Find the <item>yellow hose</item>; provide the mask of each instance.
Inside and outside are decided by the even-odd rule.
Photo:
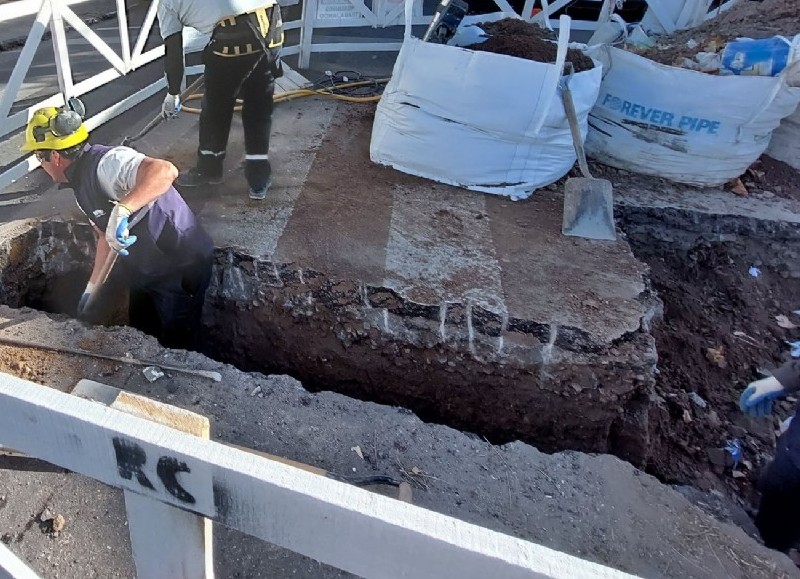
[[[357,97],[338,94],[326,88],[312,89],[301,88],[283,92],[274,95],[273,102],[277,103],[303,97],[318,96],[349,102],[361,103],[376,102],[380,100],[380,95],[364,97]],[[387,83],[389,79],[384,78],[367,81],[360,81],[337,85],[336,89],[352,88]],[[202,109],[183,105],[181,110],[191,113],[199,114]],[[204,93],[197,93],[186,98],[184,102],[202,99]],[[237,103],[233,111],[241,111],[242,107],[238,98]]]

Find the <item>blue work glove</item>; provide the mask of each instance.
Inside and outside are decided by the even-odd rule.
[[[80,317],[85,313],[85,309],[91,295],[95,289],[96,284],[90,281],[89,281],[79,301],[77,308],[77,316]]]
[[[167,120],[176,119],[181,109],[180,96],[178,95],[167,94],[162,105],[162,117]]]
[[[125,249],[137,241],[137,236],[130,236],[128,230],[128,220],[132,213],[131,209],[121,203],[117,203],[109,216],[109,219],[105,234],[106,240],[111,249],[118,252],[121,255],[126,256],[130,253]]]
[[[769,415],[772,411],[773,400],[786,394],[785,390],[778,380],[773,377],[770,377],[750,383],[743,392],[740,398],[739,404],[741,411],[754,417],[763,417]]]

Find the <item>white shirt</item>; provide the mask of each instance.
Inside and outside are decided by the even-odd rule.
[[[163,39],[181,31],[184,26],[192,27],[202,33],[210,33],[219,21],[227,17],[234,16],[245,13],[269,4],[269,0],[160,0],[157,11],[161,34]]]
[[[146,156],[128,147],[119,146],[111,149],[102,157],[97,167],[97,175],[99,182],[111,199],[118,200],[128,194],[135,187],[139,166]]]

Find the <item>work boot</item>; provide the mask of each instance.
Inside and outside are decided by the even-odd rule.
[[[250,199],[255,200],[264,200],[271,185],[271,177],[267,182],[265,186],[256,188],[250,187],[248,195]]]
[[[222,174],[216,175],[211,175],[200,172],[195,166],[187,171],[181,172],[179,176],[176,180],[176,184],[180,187],[187,187],[185,188],[197,187],[207,185],[214,185],[222,183],[223,179]]]

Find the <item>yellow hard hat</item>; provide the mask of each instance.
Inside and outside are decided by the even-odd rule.
[[[88,131],[82,121],[82,116],[71,107],[44,107],[35,111],[27,126],[25,134],[25,142],[19,150],[26,152],[41,150],[63,150],[79,144],[87,140],[89,136]]]

